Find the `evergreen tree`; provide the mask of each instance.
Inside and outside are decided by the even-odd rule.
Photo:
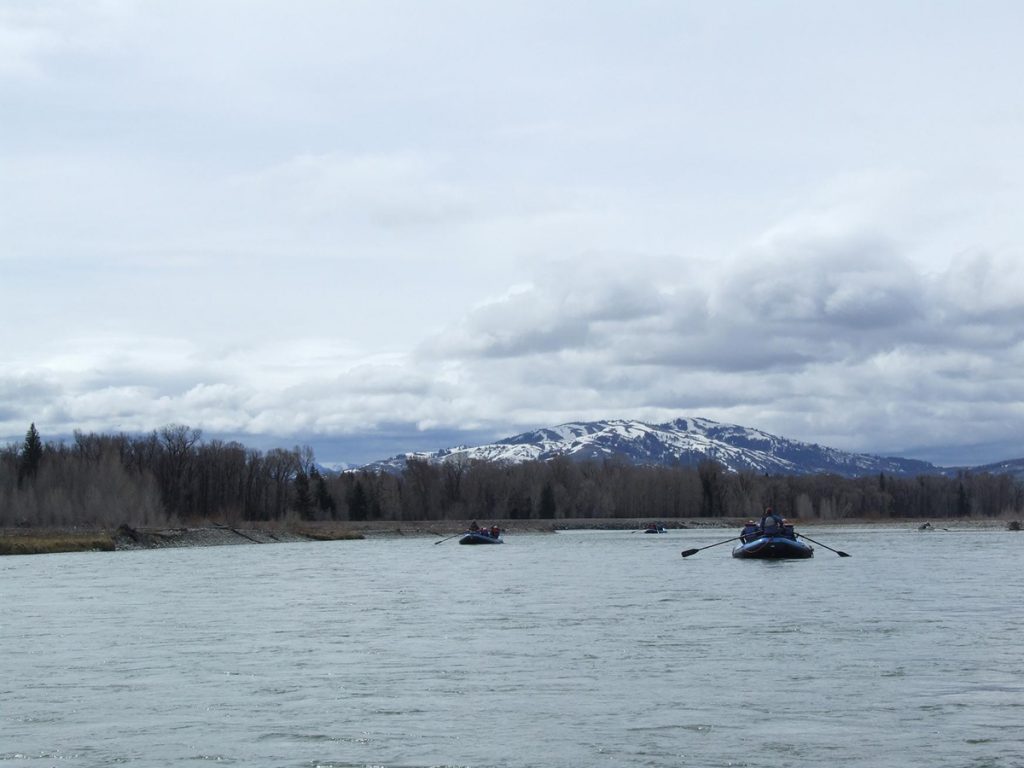
[[[539,505],[539,517],[545,519],[554,519],[557,509],[554,490],[550,483],[546,483],[542,490]]]
[[[963,518],[969,516],[971,511],[971,504],[969,495],[962,481],[958,485],[956,508],[956,516]]]
[[[357,521],[367,520],[369,502],[364,485],[357,479],[348,497],[349,515],[350,520]]]
[[[299,514],[302,519],[310,519],[312,507],[309,478],[306,472],[300,469],[296,474],[293,481],[294,495],[294,505],[295,511]]]
[[[33,421],[25,438],[18,462],[18,479],[19,485],[26,478],[34,478],[38,471],[43,456],[43,446],[38,432]]]
[[[321,513],[328,514],[333,517],[336,510],[336,503],[327,486],[327,484],[322,474],[314,466],[311,470],[311,476],[314,482],[316,501],[316,505]]]

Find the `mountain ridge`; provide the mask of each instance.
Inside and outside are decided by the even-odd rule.
[[[401,472],[411,459],[436,464],[477,460],[504,463],[549,460],[561,455],[576,461],[618,460],[640,465],[671,466],[695,466],[707,459],[716,461],[731,471],[755,471],[759,473],[801,475],[829,473],[852,477],[883,473],[899,476],[946,474],[960,470],[939,467],[926,461],[851,452],[785,438],[756,429],[697,417],[683,417],[661,424],[653,424],[636,420],[616,419],[567,423],[525,432],[480,446],[459,446],[431,452],[405,453],[361,466],[362,471]],[[998,463],[990,466],[1020,466],[1024,471],[1024,460]]]

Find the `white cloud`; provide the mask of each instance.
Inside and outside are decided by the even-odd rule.
[[[1020,10],[849,5],[643,4],[628,9],[574,2],[483,6],[395,1],[366,4],[44,2],[0,7],[0,96],[6,107],[0,142],[0,304],[11,321],[0,326],[0,436],[20,437],[32,419],[52,435],[79,429],[142,430],[177,421],[224,434],[279,437],[286,446],[310,435],[390,434],[398,444],[434,430],[505,433],[571,418],[710,416],[848,448],[927,453],[983,441],[1004,447],[1020,432],[1022,355],[1021,99],[1014,98]]]

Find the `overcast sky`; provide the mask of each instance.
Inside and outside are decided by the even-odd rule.
[[[1024,45],[1024,2],[781,2],[389,1],[0,1],[0,442],[20,441],[32,421],[47,440],[80,431],[146,431],[175,422],[262,448],[311,444],[323,463],[360,463],[408,450],[477,443],[571,420],[700,416],[844,449],[967,465],[1024,455]]]

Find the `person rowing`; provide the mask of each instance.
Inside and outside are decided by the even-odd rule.
[[[755,539],[761,531],[757,523],[753,520],[748,520],[744,525],[740,537],[744,543]]]

